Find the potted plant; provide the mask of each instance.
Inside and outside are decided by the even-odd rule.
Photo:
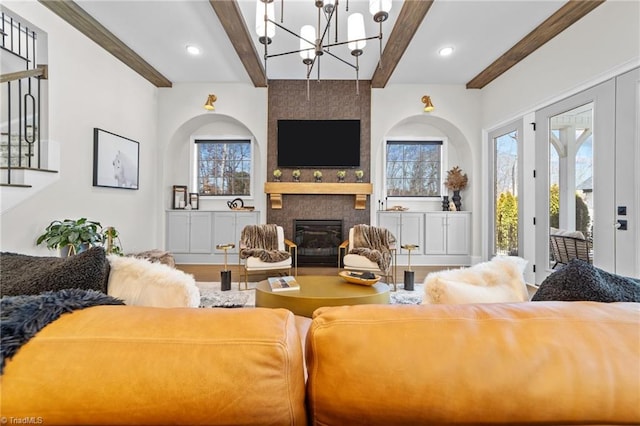
[[[355,171],[356,181],[358,182],[362,182],[362,181],[364,174],[363,170],[358,169],[358,170]]]
[[[44,233],[37,238],[37,246],[45,242],[48,249],[59,249],[61,258],[71,255],[79,253],[94,245],[101,244],[103,240],[102,227],[99,222],[90,221],[85,218],[81,218],[76,220],[66,219],[61,221],[57,220],[52,221],[45,229]]]
[[[301,173],[299,169],[296,169],[292,171],[293,180],[296,182],[297,182],[301,179],[300,178]]]
[[[279,182],[281,179],[282,173],[280,169],[276,169],[273,171],[274,181]]]
[[[322,180],[322,172],[319,170],[315,170],[313,173],[313,175],[315,179],[316,182],[321,182]]]
[[[339,182],[344,182],[345,177],[346,175],[346,171],[342,170],[341,170],[337,172],[337,177]]]
[[[123,253],[119,238],[119,233],[115,228],[111,227],[103,228],[99,222],[89,221],[86,217],[74,220],[68,219],[52,221],[45,229],[44,233],[37,238],[37,246],[45,242],[48,249],[55,249],[59,250],[61,258],[80,253],[92,246],[98,246],[106,243],[105,251],[109,254],[113,254],[122,255]]]

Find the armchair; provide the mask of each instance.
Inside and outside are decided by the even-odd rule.
[[[396,240],[393,234],[388,230],[384,228],[361,224],[353,227],[349,230],[349,239],[343,242],[339,248],[339,253],[345,253],[343,260],[343,266],[345,270],[365,271],[376,273],[385,276],[386,279],[390,279],[394,287],[394,291],[397,290],[395,281],[396,269]]]
[[[248,278],[249,272],[260,271],[281,271],[286,270],[289,275],[291,275],[292,264],[295,269],[295,275],[297,275],[297,245],[291,241],[284,238],[284,231],[282,227],[274,224],[262,224],[260,225],[248,225],[243,228],[239,245],[239,270],[243,271],[244,277],[244,288],[248,290]],[[241,284],[239,281],[239,289],[242,289]]]

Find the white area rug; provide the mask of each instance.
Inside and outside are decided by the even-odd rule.
[[[197,282],[196,284],[200,290],[201,296],[201,300],[200,307],[223,307],[227,308],[240,307],[255,307],[255,282],[249,282],[249,290],[238,290],[238,282],[233,282],[231,286],[231,290],[225,291],[220,291],[220,282]],[[391,286],[390,299],[390,304],[418,304],[422,303],[424,292],[424,288],[422,283],[415,283],[413,291],[404,290],[404,285],[400,282],[397,286],[397,291],[393,291],[393,286]]]

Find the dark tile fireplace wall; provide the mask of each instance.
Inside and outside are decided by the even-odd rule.
[[[370,133],[371,95],[369,80],[359,81],[359,95],[356,94],[356,80],[310,80],[309,85],[309,98],[307,102],[307,82],[303,80],[270,80],[268,91],[268,132],[267,179],[271,182],[273,170],[277,168],[277,119],[361,119],[361,140],[360,167],[364,172],[365,182],[369,182],[371,150]],[[371,197],[368,197],[366,208],[362,210],[355,210],[355,197],[351,195],[330,195],[284,194],[283,198],[282,209],[272,209],[267,198],[267,222],[283,226],[286,238],[294,240],[294,219],[333,219],[342,220],[343,226],[342,235],[347,237],[349,228],[357,224],[370,222]],[[339,169],[322,169],[324,182],[337,182],[336,173]],[[301,169],[301,182],[313,182],[313,169]],[[281,168],[284,182],[292,181],[291,168]],[[355,182],[354,169],[347,169],[346,182]]]

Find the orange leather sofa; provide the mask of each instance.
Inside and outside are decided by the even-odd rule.
[[[420,425],[523,424],[528,425],[590,424],[627,425],[640,423],[640,303],[527,302],[515,304],[423,305],[361,305],[318,309],[312,321],[281,309],[207,309],[98,306],[66,314],[39,332],[6,365],[1,380],[1,416],[9,423],[141,425],[196,424],[227,425]]]

